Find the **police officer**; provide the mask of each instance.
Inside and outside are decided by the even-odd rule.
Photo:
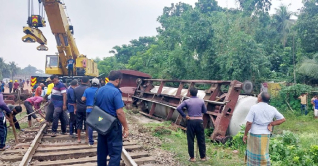
[[[124,104],[122,100],[122,95],[120,90],[118,89],[120,85],[123,76],[121,72],[117,71],[111,71],[109,75],[109,82],[105,86],[101,87],[97,93],[96,98],[96,105],[106,112],[118,118],[118,123],[108,134],[104,135],[98,134],[97,156],[97,160],[98,166],[106,166],[106,157],[108,156],[110,157],[109,162],[109,166],[118,166],[120,165],[122,146],[123,146],[122,137],[127,138],[129,133],[128,126],[125,115],[123,110]],[[123,125],[123,130],[122,128]]]

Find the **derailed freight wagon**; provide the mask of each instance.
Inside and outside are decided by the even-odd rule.
[[[252,83],[247,81],[243,83],[235,80],[231,81],[203,80],[173,80],[151,79],[138,79],[137,82],[138,85],[132,98],[134,106],[140,108],[140,113],[149,117],[160,120],[169,120],[185,130],[186,124],[186,120],[180,116],[176,109],[177,106],[184,100],[190,97],[188,89],[193,86],[207,87],[205,90],[199,90],[198,95],[199,98],[204,99],[207,107],[207,113],[203,115],[204,127],[213,129],[213,132],[210,137],[213,140],[224,143],[240,130],[240,125],[246,123],[245,118],[251,106],[257,103],[257,98],[246,94],[251,93],[252,89]],[[171,85],[176,85],[177,88],[167,87],[166,84]],[[245,92],[245,95],[242,95],[242,88]]]

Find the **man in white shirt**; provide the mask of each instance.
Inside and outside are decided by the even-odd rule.
[[[246,118],[247,123],[246,124],[245,134],[244,135],[243,140],[246,144],[247,139],[246,161],[248,165],[270,165],[269,150],[269,140],[272,129],[273,126],[282,124],[285,120],[284,116],[278,112],[276,108],[268,104],[270,100],[270,96],[267,92],[263,92],[258,95],[258,104],[252,106]],[[273,121],[274,117],[277,120]],[[248,139],[247,136],[248,132],[249,134]]]

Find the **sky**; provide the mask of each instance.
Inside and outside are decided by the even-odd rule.
[[[173,3],[183,2],[194,5],[197,0],[96,0],[92,1],[76,0],[64,0],[67,10],[68,15],[74,28],[76,43],[81,54],[87,55],[88,58],[94,58],[98,57],[102,59],[103,57],[112,56],[109,52],[116,45],[128,44],[132,39],[136,39],[142,36],[154,36],[157,34],[156,29],[160,24],[156,20],[162,13],[164,7],[169,6]],[[40,28],[48,41],[49,50],[44,52],[35,50],[39,43],[24,43],[21,38],[24,36],[23,30],[23,26],[27,26],[26,22],[28,14],[27,5],[27,0],[11,1],[4,1],[0,6],[0,20],[1,24],[0,29],[1,34],[0,47],[0,57],[3,57],[6,62],[14,61],[22,68],[28,66],[29,64],[43,70],[45,69],[45,55],[53,55],[57,52],[55,39],[48,24],[47,27]],[[290,5],[290,8],[293,12],[302,7],[301,0],[272,0],[272,8],[271,13],[274,13],[275,9],[281,4]],[[236,0],[217,0],[220,7],[237,8]],[[37,4],[37,0],[33,1]]]

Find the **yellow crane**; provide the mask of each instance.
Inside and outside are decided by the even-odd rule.
[[[50,24],[51,30],[56,39],[57,45],[58,55],[47,55],[46,59],[45,74],[55,74],[60,76],[64,76],[68,75],[67,60],[71,58],[75,60],[75,64],[73,68],[74,76],[84,76],[97,77],[99,74],[96,63],[92,59],[88,59],[85,55],[79,53],[74,37],[74,30],[72,25],[70,25],[69,20],[65,12],[65,4],[58,0],[37,0],[39,5],[39,14],[37,15],[34,14],[34,5],[33,0],[28,0],[28,7],[29,13],[27,22],[29,26],[23,27],[23,31],[26,35],[22,39],[23,42],[32,43],[38,42],[41,45],[37,47],[37,50],[42,51],[48,51],[48,48],[46,47],[47,41],[45,37],[39,27],[46,27],[45,14],[46,14]]]

